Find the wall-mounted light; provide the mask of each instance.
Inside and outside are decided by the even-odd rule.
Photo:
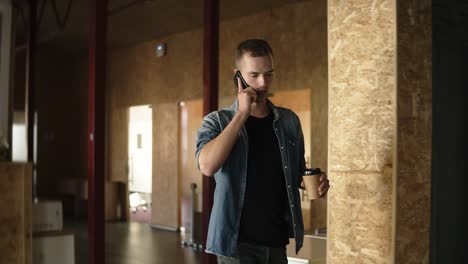
[[[161,57],[165,55],[166,55],[167,51],[167,45],[164,43],[160,43],[162,44],[157,44],[156,47],[156,53],[157,57]]]

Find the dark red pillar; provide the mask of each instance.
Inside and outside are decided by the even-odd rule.
[[[204,115],[218,109],[218,72],[219,50],[219,0],[204,0],[204,20],[203,65],[203,111]],[[203,176],[203,210],[202,214],[203,222],[203,241],[206,242],[209,220],[213,203],[213,197],[215,186],[215,182],[213,177]],[[217,263],[215,255],[203,253],[203,264],[213,264]]]
[[[88,104],[88,242],[88,264],[104,264],[104,238],[105,234],[104,229],[104,183],[105,135],[105,100],[106,44],[107,0],[91,0],[89,12],[89,69]]]

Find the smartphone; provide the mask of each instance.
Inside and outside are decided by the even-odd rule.
[[[242,76],[239,70],[237,70],[233,77],[233,82],[234,80],[235,87],[238,87],[238,81],[237,79],[239,78],[241,82],[242,88],[244,89],[248,87],[249,87],[249,86]]]

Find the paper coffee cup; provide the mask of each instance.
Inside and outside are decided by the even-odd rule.
[[[307,197],[310,200],[314,200],[320,198],[318,191],[318,190],[320,183],[320,176],[322,173],[319,167],[314,169],[306,169],[303,174],[303,179],[306,191]]]

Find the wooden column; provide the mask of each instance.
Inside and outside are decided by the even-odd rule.
[[[431,0],[383,0],[378,2],[370,0],[345,2],[337,0],[329,0],[328,5],[329,89],[329,161],[328,172],[333,188],[329,191],[327,264],[340,263],[429,263],[429,244],[432,118],[432,47]]]
[[[203,45],[204,51],[203,56],[203,114],[205,115],[217,109],[218,107],[218,70],[219,48],[219,0],[204,0],[204,41]],[[213,177],[203,176],[203,210],[202,215],[203,243],[206,243],[209,220],[213,203],[213,198],[215,186],[215,182]],[[208,264],[217,263],[215,255],[204,253],[203,254],[203,263]]]
[[[397,39],[396,54],[397,58],[396,63],[396,129],[395,169],[394,206],[394,263],[429,263],[430,238],[431,194],[432,110],[432,10],[433,2],[429,0],[397,0],[396,5],[396,33]],[[458,263],[446,260],[443,263]]]
[[[105,130],[105,101],[106,45],[106,38],[107,0],[90,0],[89,35],[89,75],[88,98],[88,236],[89,240],[88,247],[88,264],[98,264],[105,263],[104,258],[104,189]]]
[[[395,1],[391,0],[380,1],[377,5],[372,0],[344,2],[337,0],[329,0],[328,5],[329,115],[328,134],[328,172],[332,187],[328,196],[328,229],[327,264],[342,263],[352,264],[363,263],[391,263],[393,246],[392,234],[393,218],[394,145],[395,127],[396,62]]]

